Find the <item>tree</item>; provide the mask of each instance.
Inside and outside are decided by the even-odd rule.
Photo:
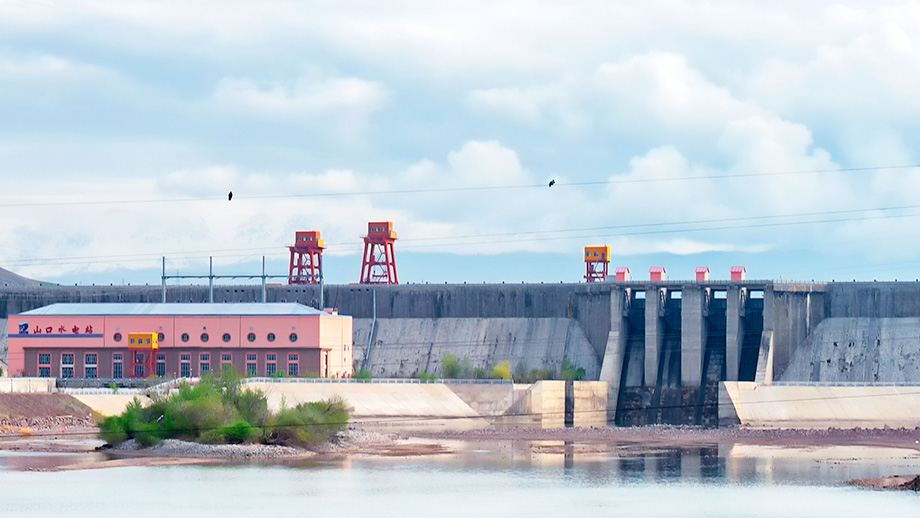
[[[491,375],[491,379],[495,379],[512,380],[512,373],[510,363],[510,361],[504,361],[498,365],[493,368]]]
[[[455,379],[460,377],[462,368],[457,357],[451,353],[447,353],[442,359],[441,363],[442,377],[448,379]]]

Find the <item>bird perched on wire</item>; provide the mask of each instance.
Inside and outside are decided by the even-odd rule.
[[[231,201],[233,196],[233,194],[231,190],[228,195],[228,201]]]
[[[555,179],[551,179],[548,185],[550,187],[554,186],[556,182],[555,183]]]

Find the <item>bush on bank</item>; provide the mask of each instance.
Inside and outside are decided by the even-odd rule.
[[[349,409],[341,398],[301,404],[290,408],[284,407],[276,414],[269,412],[266,395],[260,391],[242,390],[238,375],[232,372],[223,372],[218,375],[207,374],[195,385],[182,384],[176,394],[156,400],[146,408],[136,399],[119,415],[104,418],[100,423],[100,437],[113,445],[133,438],[143,446],[149,446],[168,438],[172,438],[212,444],[236,444],[258,442],[303,447],[309,447],[326,441],[348,426]]]

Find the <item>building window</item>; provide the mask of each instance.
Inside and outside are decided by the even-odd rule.
[[[255,333],[249,333],[247,337],[247,338],[249,342],[253,342],[256,340],[256,336]]]
[[[232,354],[228,353],[221,353],[221,368],[223,372],[229,372],[232,368]]]
[[[156,376],[161,377],[165,377],[166,373],[166,355],[162,353],[158,353],[156,356]]]
[[[183,342],[188,342],[190,338],[188,333],[183,333],[181,336],[182,343]]]
[[[161,332],[159,332],[158,335],[158,342],[163,342],[165,339],[165,334]]]
[[[98,360],[98,355],[95,353],[87,353],[84,357],[84,378],[98,378],[98,370],[97,366]]]
[[[266,354],[266,376],[271,376],[277,373],[277,356],[274,354]]]
[[[39,353],[38,358],[38,373],[39,377],[51,377],[51,353]]]
[[[137,378],[141,378],[145,377],[145,367],[144,365],[136,364],[135,367],[134,376]]]
[[[299,355],[295,353],[289,353],[288,356],[288,364],[287,362],[288,370],[288,375],[294,377],[299,376]]]
[[[123,378],[123,358],[122,353],[113,353],[113,378],[120,379],[118,378]]]
[[[202,375],[205,373],[210,372],[210,363],[208,362],[204,362],[200,363],[200,371]]]
[[[202,333],[200,338],[202,342],[208,342],[209,338],[209,337],[208,333]]]
[[[190,361],[191,355],[186,353],[180,355],[180,376],[185,378],[191,377],[191,365]]]
[[[228,333],[224,333],[222,336],[223,343],[224,342],[229,342],[231,339],[231,335]]]
[[[257,355],[251,353],[246,355],[246,370],[247,376],[257,376]]]
[[[273,333],[268,333],[267,338],[269,342],[271,342],[275,341],[275,334]]]
[[[119,342],[122,340],[122,334],[117,332],[113,334],[113,337],[114,341]]]
[[[74,353],[63,353],[61,356],[61,378],[74,378]]]
[[[296,342],[298,337],[296,333],[291,333],[289,337],[290,341],[292,342]]]

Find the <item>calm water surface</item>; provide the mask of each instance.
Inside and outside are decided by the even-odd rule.
[[[867,456],[856,449],[800,450],[745,446],[653,450],[637,448],[635,456],[615,457],[579,444],[545,443],[535,450],[527,443],[455,445],[466,450],[459,455],[421,458],[338,459],[285,465],[251,465],[136,467],[41,473],[29,468],[71,464],[86,456],[0,452],[0,503],[2,516],[66,516],[71,518],[108,516],[157,517],[178,513],[195,517],[340,515],[345,516],[569,516],[581,513],[609,516],[669,516],[858,517],[883,515],[887,518],[920,516],[920,494],[876,491],[841,486],[845,479],[920,472],[920,458],[905,450],[880,449]]]

